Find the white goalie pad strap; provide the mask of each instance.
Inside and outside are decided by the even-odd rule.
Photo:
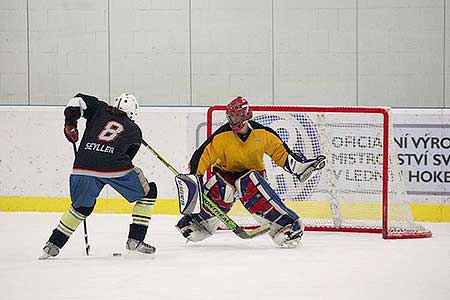
[[[235,184],[239,198],[243,198],[244,194],[246,193],[247,185],[243,184],[247,178],[251,180],[255,186],[259,189],[260,185],[260,181],[258,177],[256,175],[256,171],[254,170],[250,170],[235,181]],[[267,195],[264,190],[263,195],[268,201],[271,197]]]
[[[175,181],[177,186],[179,203],[179,207],[180,213],[186,215],[191,214],[195,214],[200,213],[201,208],[202,204],[202,199],[201,186],[199,180],[197,176],[193,174],[180,174],[175,177]]]
[[[207,193],[216,185],[218,185],[220,193],[220,195],[222,199],[225,203],[233,203],[235,199],[234,198],[235,188],[225,180],[218,174],[213,174],[211,178],[206,182],[205,187],[205,193]]]

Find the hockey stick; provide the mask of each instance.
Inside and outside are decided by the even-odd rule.
[[[246,231],[243,229],[217,206],[209,197],[202,193],[203,202],[206,208],[227,226],[231,230],[238,236],[243,239],[250,239],[257,236],[268,232],[270,228],[268,224],[260,226],[260,227],[255,229]],[[146,142],[142,139],[142,144],[154,154],[170,171],[176,175],[181,174],[172,166],[154,149]]]
[[[87,224],[86,219],[83,219],[84,236],[85,246],[85,252],[88,257],[90,254],[90,246],[88,241],[88,237]],[[73,147],[74,155],[76,156],[77,151],[75,143],[72,143]]]

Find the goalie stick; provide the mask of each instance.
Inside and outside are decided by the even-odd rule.
[[[88,257],[90,254],[90,246],[88,241],[88,237],[87,224],[86,219],[83,219],[84,236],[85,246],[85,252]],[[77,151],[76,144],[72,142],[74,154],[76,156]]]
[[[217,206],[209,197],[202,193],[203,203],[207,209],[221,221],[231,230],[238,236],[243,239],[250,239],[267,232],[270,230],[269,224],[263,225],[255,229],[247,231],[243,229],[234,221]],[[146,142],[142,140],[142,144],[154,154],[170,171],[176,175],[181,174],[172,166],[154,149]]]

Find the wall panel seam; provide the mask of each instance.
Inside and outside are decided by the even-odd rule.
[[[274,0],[272,0],[272,11],[271,15],[272,19],[271,21],[272,25],[272,41],[271,45],[272,49],[271,48],[272,52],[271,58],[272,60],[272,85],[272,104],[275,105],[275,39],[274,41],[275,36],[275,32],[274,7]]]
[[[110,0],[107,0],[107,49],[108,53],[107,58],[107,65],[108,71],[107,69],[108,75],[108,100],[111,105],[111,100],[111,31],[110,24],[111,26],[110,14],[111,16],[110,9]]]
[[[359,11],[358,0],[355,0],[355,18],[356,24],[355,29],[356,41],[355,45],[356,49],[355,53],[356,57],[355,56],[356,61],[355,70],[355,77],[356,101],[356,106],[359,106],[359,38],[358,40],[359,32],[359,17],[358,19]]]
[[[29,106],[31,105],[30,92],[30,31],[29,20],[30,22],[29,13],[29,0],[27,0],[26,7],[26,31],[27,57],[27,102]]]
[[[443,6],[444,4],[443,12],[444,10],[443,23],[443,92],[442,107],[445,108],[446,106],[446,80],[447,76],[446,71],[446,18],[447,12],[446,8],[446,4],[447,0],[443,0]]]
[[[193,106],[193,91],[192,84],[193,86],[192,61],[192,0],[189,0],[189,8],[188,19],[188,23],[189,29],[188,27],[189,35],[188,37],[189,41],[189,96],[190,106]]]

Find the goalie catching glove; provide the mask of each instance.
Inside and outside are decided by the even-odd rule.
[[[184,215],[196,214],[200,213],[201,208],[202,204],[202,187],[201,182],[199,177],[193,174],[180,174],[175,177],[175,181],[177,186],[178,193],[179,205],[180,213]]]
[[[320,170],[325,167],[326,161],[326,156],[320,155],[313,159],[306,159],[306,157],[290,153],[287,158],[284,167],[285,170],[294,175],[298,178],[300,182],[307,182],[314,175]]]

